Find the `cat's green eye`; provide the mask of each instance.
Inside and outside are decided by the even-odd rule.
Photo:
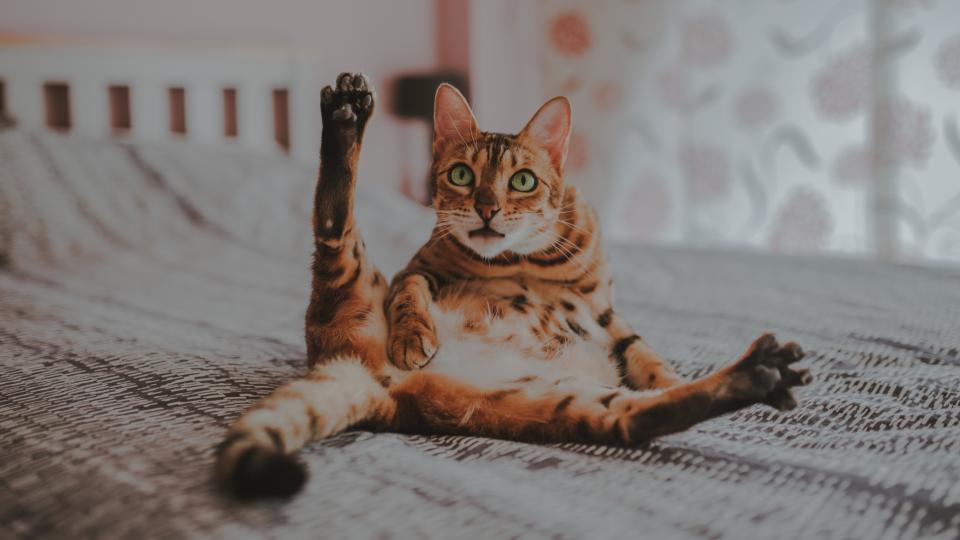
[[[533,173],[528,170],[522,170],[515,173],[510,180],[510,188],[519,192],[531,192],[537,185],[537,180]]]
[[[468,186],[472,184],[474,180],[474,173],[469,167],[463,164],[456,165],[449,171],[448,176],[451,183],[458,186]]]

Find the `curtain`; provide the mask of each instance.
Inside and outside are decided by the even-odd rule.
[[[609,235],[621,240],[713,247],[736,247],[788,253],[843,253],[887,259],[960,263],[960,2],[941,0],[611,0],[607,1],[539,0],[535,35],[541,40],[539,75],[543,94],[569,95],[574,105],[574,125],[566,175],[598,206]]]

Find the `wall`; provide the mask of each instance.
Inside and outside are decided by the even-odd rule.
[[[422,127],[398,121],[387,114],[390,78],[400,72],[431,69],[436,63],[434,0],[321,2],[308,0],[276,0],[269,2],[255,2],[247,0],[75,0],[0,0],[0,33],[85,40],[187,45],[297,48],[316,55],[318,82],[331,82],[340,71],[361,71],[371,76],[378,89],[380,107],[368,130],[366,151],[361,160],[361,173],[372,182],[397,185],[398,168],[423,166],[417,160],[411,161],[406,154],[412,151],[406,141],[426,136]]]

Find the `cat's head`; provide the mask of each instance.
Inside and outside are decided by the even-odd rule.
[[[560,217],[564,199],[563,166],[566,157],[571,125],[571,109],[568,100],[562,97],[553,98],[540,108],[518,135],[481,132],[466,100],[454,87],[444,84],[439,87],[435,100],[432,180],[434,206],[441,234],[449,234],[481,256],[490,258],[507,251],[522,254],[533,253],[546,248],[555,240],[555,226]]]

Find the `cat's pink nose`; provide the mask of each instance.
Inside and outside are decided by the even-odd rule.
[[[491,220],[500,210],[499,206],[495,204],[479,203],[475,204],[475,209],[479,216],[486,222]]]

